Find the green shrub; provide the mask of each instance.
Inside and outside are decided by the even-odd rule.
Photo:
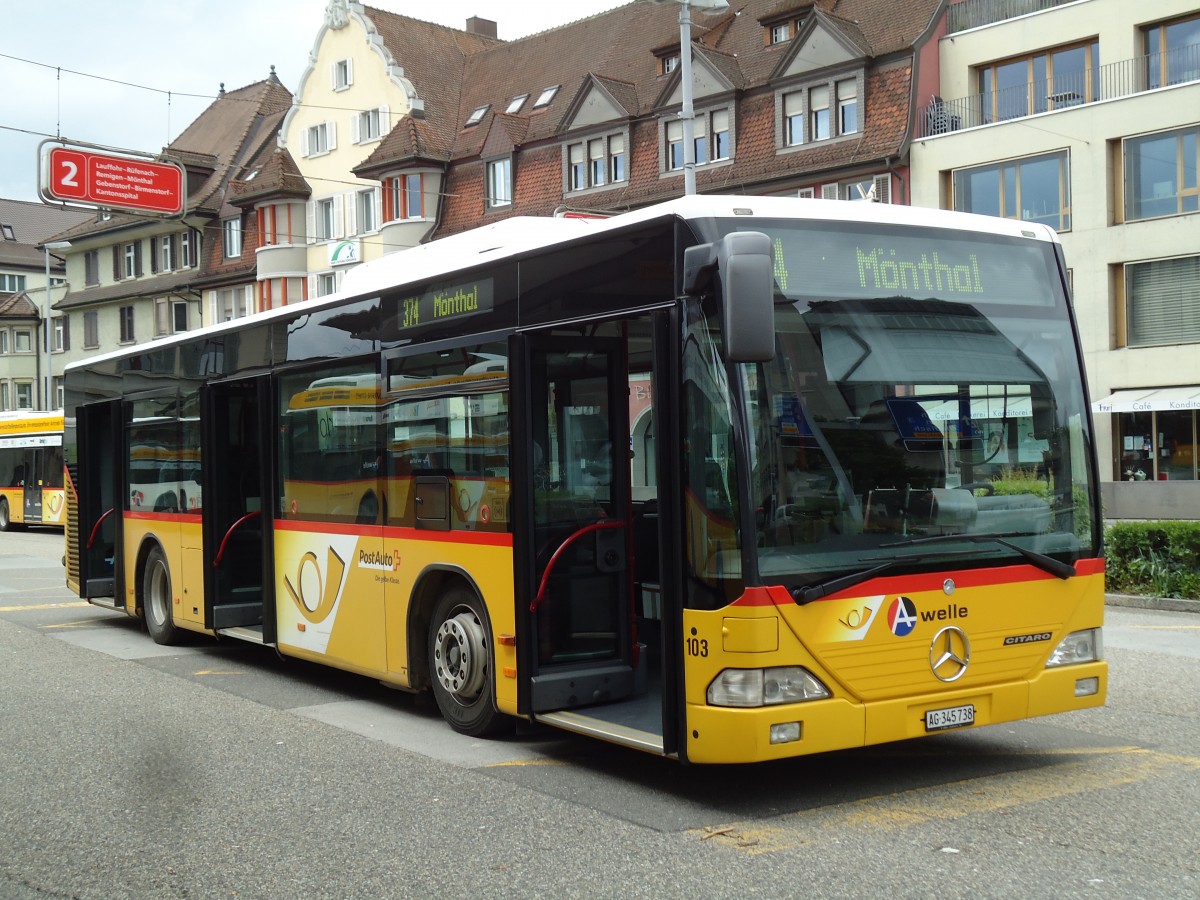
[[[1120,523],[1110,526],[1105,534],[1107,589],[1120,592],[1200,599],[1200,522],[1178,521]]]

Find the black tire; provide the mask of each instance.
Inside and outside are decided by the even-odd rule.
[[[165,555],[160,547],[156,545],[150,552],[145,563],[142,580],[142,600],[144,617],[148,632],[156,643],[167,645],[175,644],[180,636],[180,631],[173,622],[173,601],[170,572]]]
[[[16,526],[12,523],[8,504],[6,498],[0,497],[0,532],[6,532],[15,530]]]
[[[432,689],[441,714],[456,732],[471,736],[483,736],[498,733],[510,724],[508,718],[496,710],[494,703],[494,664],[490,640],[490,628],[482,602],[473,592],[458,585],[446,592],[436,603],[429,631],[429,664]]]

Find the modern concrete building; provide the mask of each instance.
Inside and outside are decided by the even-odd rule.
[[[948,7],[945,32],[939,38],[939,89],[922,99],[911,157],[913,203],[1044,222],[1059,231],[1067,261],[1092,396],[1106,516],[1113,518],[1200,518],[1197,417],[1200,406],[1200,156],[1200,4],[1193,0],[1156,0],[1146,3],[1123,0],[963,0]]]

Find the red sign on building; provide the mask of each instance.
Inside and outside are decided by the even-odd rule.
[[[185,210],[184,170],[178,165],[153,162],[130,156],[123,156],[66,146],[56,146],[44,153],[41,182],[43,199],[52,202],[64,202],[163,215],[179,215]]]

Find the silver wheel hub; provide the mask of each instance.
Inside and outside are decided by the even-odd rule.
[[[155,566],[152,572],[149,596],[147,600],[148,610],[156,625],[162,625],[167,619],[170,602],[167,596],[167,581],[164,567],[160,564]]]
[[[481,622],[472,612],[464,610],[444,621],[437,630],[433,644],[434,668],[437,679],[443,688],[461,702],[469,703],[478,697],[486,681],[487,665],[487,646],[485,634]]]

